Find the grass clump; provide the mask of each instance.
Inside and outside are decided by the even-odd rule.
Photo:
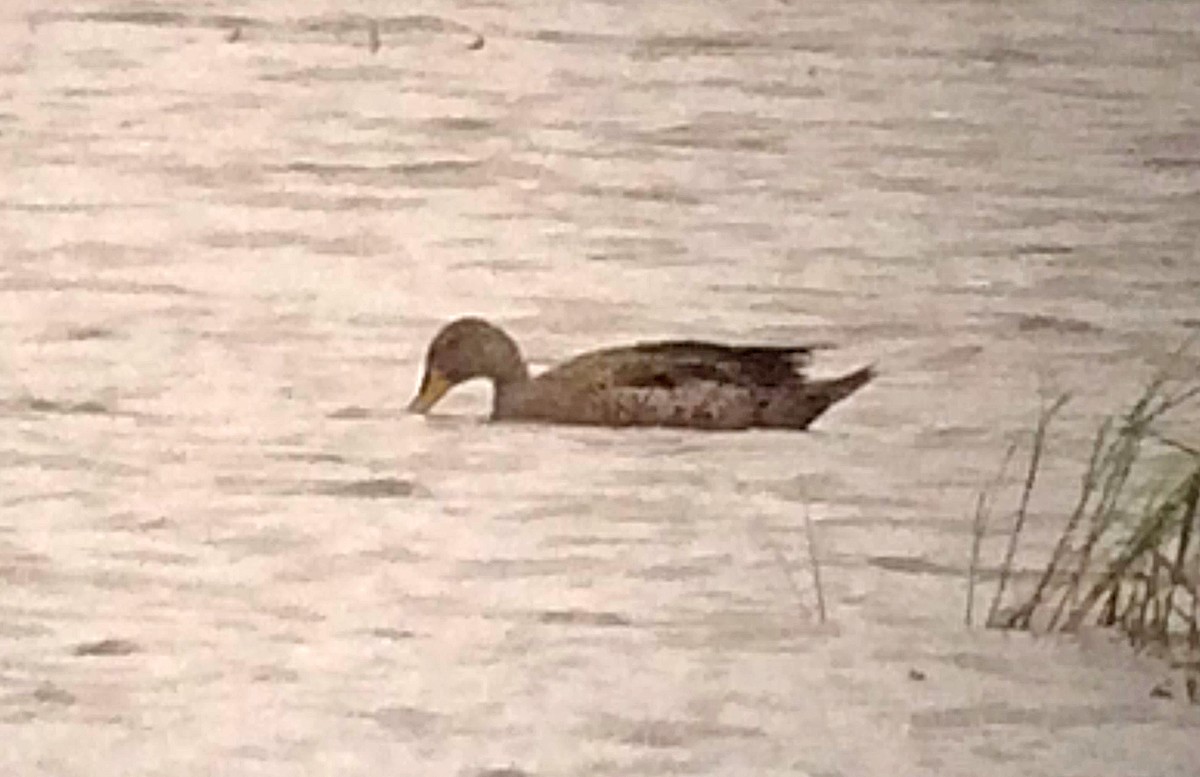
[[[1161,431],[1171,412],[1200,398],[1200,380],[1174,381],[1164,373],[1154,378],[1127,410],[1104,421],[1096,432],[1074,504],[1044,566],[1035,568],[1032,588],[1019,599],[1011,591],[1020,537],[1026,528],[1032,496],[1042,471],[1047,439],[1056,416],[1069,400],[1065,395],[1043,409],[1034,430],[1023,483],[986,623],[992,628],[1071,633],[1093,624],[1118,629],[1137,650],[1158,650],[1184,672],[1188,696],[1195,703],[1200,696],[1200,450]],[[968,582],[967,622],[971,622],[982,540],[986,533],[990,498],[1003,476],[980,494],[976,509]],[[1162,454],[1147,466],[1147,450]]]

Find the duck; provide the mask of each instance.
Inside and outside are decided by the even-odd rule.
[[[456,385],[480,377],[493,383],[491,420],[614,427],[671,427],[707,430],[741,430],[754,428],[803,430],[835,404],[864,386],[875,376],[875,366],[865,366],[839,377],[812,381],[802,373],[814,351],[827,345],[730,345],[694,340],[654,341],[588,351],[534,377],[514,339],[501,328],[479,317],[463,317],[446,324],[434,337],[427,350],[418,393],[407,408],[413,413],[426,414]]]

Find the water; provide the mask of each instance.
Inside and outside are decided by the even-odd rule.
[[[675,3],[333,3],[9,4],[0,34],[0,241],[0,580],[0,766],[6,774],[396,774],[1193,774],[1197,711],[1148,696],[1162,669],[1102,640],[1040,641],[962,628],[963,578],[974,494],[1049,396],[1071,390],[1036,518],[1046,537],[1067,500],[1096,420],[1129,399],[1200,322],[1200,5],[1184,2]],[[818,372],[878,361],[883,375],[804,434],[592,430],[482,424],[488,388],[463,386],[431,420],[405,415],[428,338],[451,316],[483,314],[508,327],[538,367],[598,345],[672,336],[754,342],[837,341]],[[817,626],[803,519],[807,510],[818,536],[830,622]]]

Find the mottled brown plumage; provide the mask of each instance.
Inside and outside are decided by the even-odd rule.
[[[479,376],[490,379],[494,384],[493,419],[608,426],[667,426],[706,429],[742,429],[756,427],[803,429],[835,403],[868,382],[874,374],[869,366],[832,380],[807,380],[801,372],[812,354],[811,346],[732,346],[696,341],[652,342],[588,352],[532,378],[515,342],[504,331],[479,318],[462,318],[442,328],[429,347],[421,388],[409,410],[425,413],[454,385]]]

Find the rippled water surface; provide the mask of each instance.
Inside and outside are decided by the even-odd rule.
[[[1200,322],[1200,5],[1190,2],[567,2],[25,3],[0,10],[0,764],[11,775],[173,774],[730,775],[1193,775],[1200,752],[1197,709],[1148,696],[1161,668],[1101,640],[1081,644],[964,629],[961,602],[974,496],[1049,396],[1070,390],[1038,517],[1048,529],[1074,483],[1095,421],[1129,399]],[[427,342],[443,321],[470,312],[508,327],[538,367],[592,346],[670,336],[778,343],[837,341],[817,372],[877,361],[882,377],[802,434],[600,430],[485,424],[487,386],[463,386],[428,420],[405,414]],[[817,625],[804,515],[813,520],[830,619]]]

